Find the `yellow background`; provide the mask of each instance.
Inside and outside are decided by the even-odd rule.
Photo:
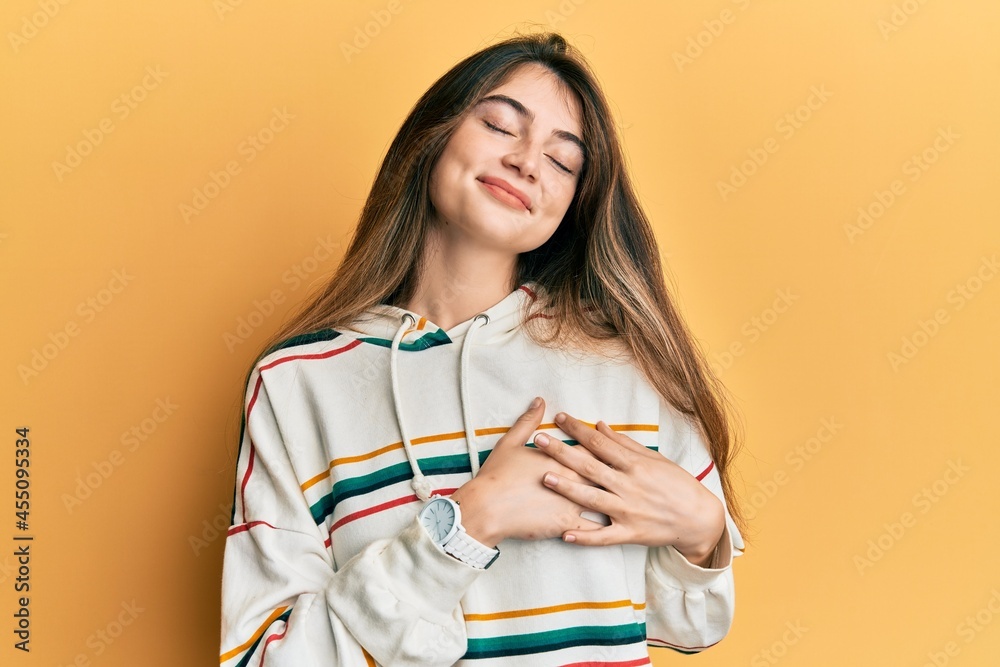
[[[461,58],[530,24],[560,30],[589,57],[612,100],[639,193],[655,225],[681,307],[736,398],[747,428],[737,473],[754,525],[751,550],[736,562],[737,614],[730,636],[700,656],[653,651],[655,664],[748,665],[993,665],[1000,650],[1000,575],[997,571],[998,355],[1000,211],[996,196],[1000,139],[1000,4],[983,0],[801,2],[708,0],[682,3],[582,1],[471,3],[400,0],[396,14],[383,2],[176,0],[165,2],[9,0],[0,6],[0,133],[0,276],[2,291],[0,510],[0,660],[9,665],[209,665],[217,660],[222,539],[212,531],[228,520],[242,383],[251,355],[287,312],[335,268],[385,149],[411,106],[430,84]],[[14,651],[14,428],[31,428],[32,653]],[[187,221],[182,211],[213,179],[225,184]],[[53,166],[79,144],[86,155],[69,171]],[[46,350],[51,357],[35,376],[18,371]],[[251,316],[256,324],[245,342],[226,341]],[[356,54],[343,51],[367,26],[372,35]],[[859,206],[877,213],[882,213],[858,228]]]

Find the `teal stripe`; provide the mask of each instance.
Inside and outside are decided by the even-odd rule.
[[[408,462],[401,462],[378,470],[369,474],[336,481],[331,490],[311,505],[311,514],[318,525],[332,514],[339,503],[346,499],[373,492],[400,482],[412,479],[413,475]],[[424,475],[434,475],[471,473],[468,454],[464,453],[421,459],[417,459],[418,467]],[[489,451],[479,451],[480,465],[487,459]]]
[[[242,659],[237,663],[236,667],[246,667],[252,658],[260,656],[255,656],[255,652],[258,646],[268,633],[267,628],[257,639],[244,654]],[[272,624],[281,621],[286,622],[292,611],[291,607],[273,620]]]
[[[623,646],[637,643],[646,646],[645,623],[631,623],[617,626],[580,626],[533,633],[484,638],[469,638],[464,659],[481,659],[543,653],[572,647],[587,646]]]
[[[332,489],[312,504],[310,508],[313,519],[318,525],[334,512],[338,504],[344,500],[373,492],[412,479],[413,475],[409,462],[399,462],[365,475],[347,478],[335,482]],[[424,475],[462,474],[471,472],[467,453],[417,459],[418,467]],[[478,452],[480,465],[484,464],[492,450],[483,450]],[[578,440],[564,440],[567,445],[578,446]],[[524,445],[536,448],[533,442],[529,442]],[[647,447],[656,452],[657,446]]]
[[[440,345],[449,344],[453,342],[443,330],[439,329],[432,332],[428,332],[416,340],[409,342],[402,342],[398,345],[398,349],[404,351],[419,351]],[[393,340],[376,337],[367,337],[357,336],[358,340],[383,347],[390,348]]]

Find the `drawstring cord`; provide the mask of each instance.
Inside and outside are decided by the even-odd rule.
[[[408,320],[411,325],[416,322],[410,313],[404,313],[401,318],[401,323],[394,336],[390,349],[390,372],[395,415],[402,439],[404,449],[413,474],[411,485],[418,498],[422,501],[427,501],[431,496],[432,486],[420,469],[414,456],[411,443],[405,428],[400,401],[401,392],[399,391],[397,365],[397,354],[400,342],[408,328]],[[480,312],[474,319],[465,335],[462,345],[460,367],[460,388],[464,426],[472,476],[477,476],[479,469],[479,455],[477,443],[470,416],[471,402],[468,396],[468,384],[467,373],[470,344],[473,332],[489,322],[489,316]]]
[[[477,476],[479,469],[479,452],[470,414],[471,402],[468,397],[468,379],[467,366],[469,354],[471,347],[470,342],[473,332],[477,330],[481,321],[483,326],[489,322],[489,316],[484,313],[479,313],[471,324],[465,336],[462,346],[460,368],[460,386],[463,415],[463,422],[465,429],[472,477]]]

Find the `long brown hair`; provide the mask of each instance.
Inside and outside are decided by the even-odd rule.
[[[720,476],[729,511],[744,537],[747,524],[731,479],[731,467],[740,440],[730,428],[731,403],[669,296],[654,234],[630,182],[612,115],[597,79],[582,55],[556,32],[511,37],[467,57],[438,79],[413,106],[390,146],[378,172],[347,251],[332,278],[298,307],[297,311],[264,343],[254,363],[292,337],[348,325],[372,305],[408,303],[419,280],[424,243],[433,215],[429,189],[430,171],[467,111],[492,90],[505,82],[519,66],[535,62],[551,70],[581,102],[583,139],[587,150],[576,193],[556,232],[537,249],[520,254],[509,290],[531,280],[542,286],[532,312],[546,310],[548,336],[538,327],[525,328],[539,345],[574,347],[604,355],[623,349],[658,392],[678,410],[700,424]]]

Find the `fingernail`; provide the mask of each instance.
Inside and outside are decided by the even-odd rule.
[[[576,537],[572,534],[568,534],[564,536],[564,541],[569,542],[574,542],[576,541]]]
[[[553,486],[557,485],[557,479],[554,475],[550,473],[546,473],[543,479],[545,483]]]
[[[554,420],[557,424],[561,424],[565,420],[566,416],[564,413],[560,412],[560,413],[556,414],[554,418]]]
[[[533,409],[538,407],[540,405],[541,401],[540,397],[535,397],[531,404],[530,403],[529,409]]]
[[[547,435],[540,433],[535,436],[534,440],[535,444],[542,447],[546,447],[549,443],[549,439]]]

